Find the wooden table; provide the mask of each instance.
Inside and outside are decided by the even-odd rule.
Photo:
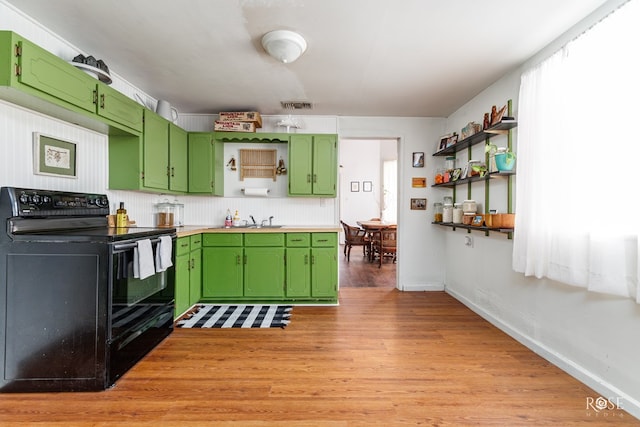
[[[369,247],[367,248],[368,258],[371,261],[373,261],[374,254],[373,252],[372,243],[375,239],[375,235],[381,231],[390,228],[397,228],[397,224],[392,223],[388,223],[380,221],[363,220],[356,222],[359,226],[365,230],[369,239]]]

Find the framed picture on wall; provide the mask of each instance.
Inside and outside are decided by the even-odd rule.
[[[58,176],[68,178],[77,178],[76,153],[76,144],[71,142],[37,132],[33,132],[33,151],[34,173],[40,175]]]
[[[359,192],[360,190],[359,185],[359,181],[352,181],[351,184],[351,192]]]
[[[424,152],[414,152],[413,155],[413,167],[424,167]]]
[[[370,181],[363,181],[363,192],[372,192],[372,182]]]
[[[427,200],[426,198],[411,198],[411,202],[410,209],[413,210],[426,210]]]

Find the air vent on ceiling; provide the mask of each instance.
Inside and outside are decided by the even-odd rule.
[[[309,102],[287,101],[281,101],[281,104],[282,108],[286,109],[299,110],[308,109],[312,109],[312,104]]]

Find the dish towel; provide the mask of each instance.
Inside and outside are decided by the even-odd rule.
[[[162,272],[173,265],[172,260],[172,248],[173,244],[171,236],[161,236],[158,244],[156,249],[155,260],[155,268],[156,272]]]
[[[137,242],[137,246],[134,250],[134,277],[143,280],[155,274],[155,270],[153,252],[151,242],[148,238]]]

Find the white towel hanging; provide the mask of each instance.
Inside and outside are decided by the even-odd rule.
[[[161,236],[158,244],[156,249],[155,260],[155,268],[156,272],[161,272],[166,270],[173,265],[172,260],[172,250],[173,242],[171,236]]]

